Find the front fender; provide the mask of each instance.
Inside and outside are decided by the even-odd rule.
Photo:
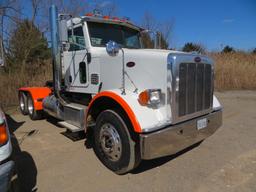
[[[109,97],[119,103],[121,107],[122,107],[129,117],[135,131],[140,133],[147,132],[166,125],[167,124],[166,117],[166,111],[164,107],[164,106],[157,109],[153,109],[146,106],[143,106],[139,104],[138,99],[138,94],[127,90],[125,95],[122,95],[120,90],[116,89],[118,90],[114,90],[104,91],[96,95],[90,103],[88,109],[87,114],[90,109],[90,108],[97,99],[101,97]]]
[[[171,123],[168,119],[166,111],[166,107],[164,105],[157,108],[151,108],[147,106],[143,106],[139,103],[138,99],[139,95],[137,93],[126,91],[126,95],[122,95],[120,91],[119,90],[114,92],[124,99],[131,108],[133,111],[141,127],[141,132],[149,132],[163,127]]]

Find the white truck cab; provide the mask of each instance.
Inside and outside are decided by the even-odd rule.
[[[58,15],[56,6],[51,6],[50,11],[50,16],[52,40],[53,70],[53,88],[21,88],[19,92],[21,109],[23,114],[29,114],[32,119],[36,119],[40,117],[41,112],[45,112],[59,119],[63,120],[62,125],[73,131],[80,131],[91,132],[94,142],[94,151],[104,165],[118,174],[123,174],[133,169],[139,164],[141,159],[152,159],[175,153],[191,145],[201,141],[215,132],[222,125],[222,108],[218,100],[214,95],[214,63],[209,57],[198,54],[156,49],[145,49],[142,44],[141,37],[143,29],[125,20],[90,14],[85,16],[66,19],[67,15]]]

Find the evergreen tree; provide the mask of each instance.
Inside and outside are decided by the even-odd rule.
[[[206,52],[204,47],[202,45],[190,42],[187,43],[183,46],[182,51],[187,52],[197,52],[202,54],[206,54],[204,53]]]
[[[222,53],[231,53],[235,52],[235,49],[234,48],[227,45],[227,46],[224,47],[222,51]]]
[[[27,20],[23,20],[23,21],[19,23],[17,27],[12,34],[11,37],[9,44],[9,48],[8,57],[12,67],[16,69],[20,68],[24,70],[27,65],[30,69],[36,63],[40,63],[44,60],[50,57],[50,51],[48,47],[47,39],[44,37],[40,31],[31,21]]]

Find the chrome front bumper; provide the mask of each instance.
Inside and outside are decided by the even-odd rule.
[[[220,110],[188,121],[173,125],[158,131],[146,134],[140,134],[141,159],[152,159],[173,154],[174,154],[208,137],[214,133],[222,124],[222,111]],[[200,130],[197,129],[197,121],[206,117],[208,121],[207,127]]]

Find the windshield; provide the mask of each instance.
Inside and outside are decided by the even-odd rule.
[[[130,48],[137,49],[141,48],[140,38],[140,34],[139,31],[123,26],[114,24],[104,23],[91,22],[87,22],[91,42],[92,46],[99,47],[105,47],[108,42],[108,41],[112,40],[126,48]]]

